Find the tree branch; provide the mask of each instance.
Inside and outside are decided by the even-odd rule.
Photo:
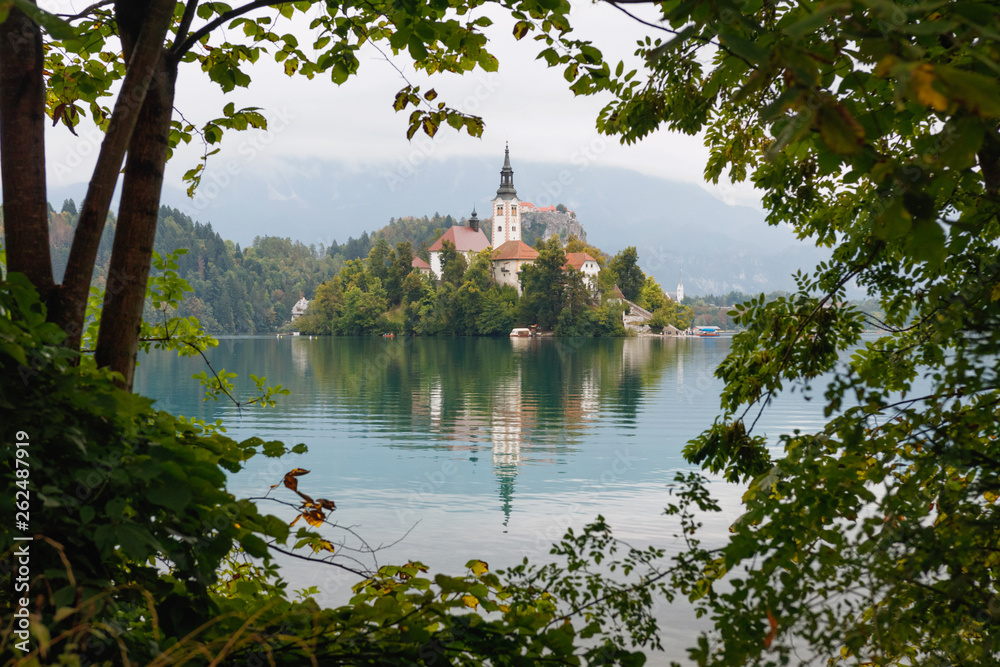
[[[204,37],[210,33],[216,28],[230,20],[237,18],[256,9],[283,4],[288,1],[283,2],[279,0],[257,0],[241,7],[236,8],[222,14],[190,35],[180,43],[175,43],[170,52],[173,57],[180,58]]]
[[[196,12],[199,0],[189,0],[176,32],[172,49],[176,47],[179,42],[183,41],[187,35]]]

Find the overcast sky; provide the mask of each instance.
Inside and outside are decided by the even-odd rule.
[[[318,158],[404,175],[429,160],[444,160],[456,156],[502,156],[504,142],[509,140],[513,160],[628,167],[653,176],[701,184],[726,202],[760,205],[750,187],[725,184],[713,188],[702,183],[701,176],[707,153],[700,138],[661,131],[635,145],[625,146],[596,132],[595,118],[607,99],[573,97],[559,69],[550,69],[534,58],[541,47],[529,40],[515,41],[512,36],[513,19],[493,11],[494,25],[487,29],[491,50],[500,62],[499,73],[472,72],[463,76],[436,76],[429,81],[449,105],[481,115],[487,124],[481,140],[444,127],[433,140],[419,133],[411,143],[404,138],[409,111],[395,113],[391,107],[394,95],[405,83],[396,68],[401,68],[410,82],[428,88],[428,81],[409,66],[405,57],[394,58],[392,64],[372,46],[362,52],[359,75],[338,87],[325,78],[286,77],[279,66],[263,58],[252,70],[252,86],[225,95],[196,68],[184,68],[179,76],[176,108],[196,125],[218,115],[224,103],[261,107],[269,120],[269,131],[227,134],[221,154],[213,157],[208,170],[221,171],[235,166],[235,172],[266,172],[280,162]],[[605,4],[574,3],[573,23],[579,36],[593,40],[613,62],[623,58],[634,63],[635,41],[653,32]],[[48,131],[47,146],[50,185],[58,187],[88,180],[101,136],[93,127],[81,126],[76,138],[61,126]],[[203,146],[193,145],[178,152],[168,167],[168,183],[180,187],[183,172],[196,164]],[[90,2],[60,0],[39,3],[57,11],[81,10]]]

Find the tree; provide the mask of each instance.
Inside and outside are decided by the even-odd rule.
[[[617,276],[617,283],[626,299],[634,302],[638,299],[646,277],[638,265],[637,249],[633,246],[629,246],[614,256],[607,267]]]
[[[508,335],[515,323],[516,305],[518,301],[518,295],[515,288],[509,285],[492,285],[483,296],[482,307],[476,323],[478,335],[499,336]]]
[[[465,274],[462,284],[455,295],[454,307],[449,315],[458,327],[457,333],[461,335],[475,335],[479,333],[477,323],[483,307],[483,301],[491,280],[491,252],[488,248],[475,255]]]
[[[522,267],[519,277],[522,289],[522,294],[519,305],[519,321],[528,324],[536,324],[543,329],[553,329],[564,306],[564,269],[566,258],[558,237],[553,237],[546,241],[539,241],[536,247],[539,254],[533,263]]]
[[[997,69],[999,7],[994,3],[739,3],[695,1],[655,3],[660,20],[646,22],[665,35],[641,42],[638,53],[651,67],[647,77],[619,68],[612,77],[596,58],[588,70],[577,66],[573,51],[548,53],[549,64],[564,65],[574,91],[615,95],[598,119],[600,129],[632,142],[662,126],[692,134],[703,131],[710,152],[705,178],[751,179],[762,193],[770,224],[790,224],[800,237],[833,249],[832,259],[797,279],[797,292],[768,301],[762,295],[744,304],[734,319],[747,330],[734,338],[730,355],[716,373],[724,381],[722,418],[684,450],[688,460],[747,484],[745,514],[732,525],[729,543],[717,550],[689,549],[692,576],[684,588],[715,624],[714,638],[701,637],[692,656],[702,665],[769,665],[805,663],[994,665],[1000,658],[1000,572],[995,535],[1000,534],[1000,424],[996,353],[1000,346],[1000,266],[996,250],[1000,229],[1000,78]],[[754,428],[761,411],[787,386],[806,390],[818,383],[828,422],[819,429],[783,434],[777,454]],[[885,319],[868,316],[844,302],[849,283],[876,299]],[[688,479],[689,493],[707,492],[703,483]],[[881,331],[876,339],[860,338],[865,325]]]
[[[637,304],[652,312],[664,307],[667,303],[668,299],[662,288],[652,276],[647,276],[640,291],[639,298]]]
[[[468,267],[468,262],[464,254],[457,251],[454,244],[449,241],[444,241],[441,252],[441,257],[442,273],[441,280],[456,286],[461,285],[463,277]]]
[[[384,282],[388,276],[389,262],[396,257],[389,257],[393,252],[390,248],[388,243],[383,237],[379,237],[375,244],[372,247],[367,258],[367,267],[370,274],[375,277]]]
[[[567,254],[571,253],[584,252],[588,254],[595,259],[601,269],[605,267],[608,259],[605,253],[595,246],[588,245],[582,240],[574,234],[570,234],[566,240],[564,250]]]
[[[691,327],[694,321],[694,315],[693,310],[689,307],[678,304],[674,301],[667,301],[653,312],[653,316],[648,322],[649,326],[655,330],[662,330],[666,325],[671,325],[681,330],[685,330]]]
[[[386,287],[390,304],[395,305],[401,303],[404,297],[404,284],[408,276],[414,271],[412,263],[414,259],[411,244],[407,241],[397,243],[393,260],[389,269]]]

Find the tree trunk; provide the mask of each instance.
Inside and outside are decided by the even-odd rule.
[[[166,34],[171,22],[174,5],[173,0],[149,0],[145,3],[133,2],[131,9],[140,9],[141,22],[131,30],[119,24],[128,69],[111,118],[85,198],[71,248],[63,283],[50,303],[50,320],[60,325],[67,333],[66,346],[79,349],[87,299],[100,241],[125,151],[134,144],[133,135],[143,109],[148,87],[159,74]]]
[[[45,100],[42,40],[39,27],[18,9],[11,9],[6,21],[0,25],[0,158],[7,269],[25,274],[38,290],[43,300],[47,298],[54,286],[49,244],[44,145]]]
[[[176,63],[163,50],[156,76],[149,86],[130,144],[124,174],[118,221],[112,252],[95,357],[97,364],[123,374],[122,388],[130,391],[132,387],[145,294],[157,224],[161,190],[166,161],[177,71]]]

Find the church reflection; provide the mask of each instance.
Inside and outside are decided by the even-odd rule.
[[[635,423],[644,392],[675,359],[673,348],[663,342],[646,339],[611,340],[584,340],[569,344],[551,339],[514,339],[474,342],[476,349],[456,348],[464,343],[439,342],[444,350],[453,345],[451,353],[462,362],[459,368],[438,352],[409,350],[415,357],[402,365],[409,366],[407,386],[400,386],[400,394],[407,397],[410,433],[430,436],[397,446],[442,448],[466,454],[471,462],[479,463],[487,443],[504,526],[511,520],[519,477],[525,465],[554,465],[578,449],[588,431],[610,421],[619,426]]]
[[[530,420],[531,413],[523,410],[522,397],[522,372],[519,366],[515,375],[506,378],[495,387],[491,425],[492,464],[499,483],[500,498],[504,514],[504,527],[508,524],[512,507],[517,469],[521,462],[522,433],[525,426],[525,416]]]

